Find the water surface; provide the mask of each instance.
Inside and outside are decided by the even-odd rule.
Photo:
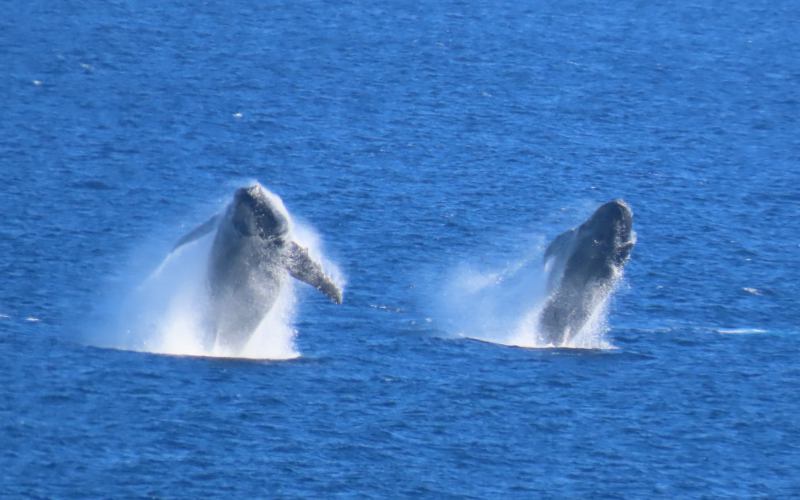
[[[57,3],[37,1],[8,7],[0,18],[2,111],[0,123],[0,353],[6,362],[0,373],[0,486],[9,497],[357,497],[687,497],[796,496],[800,493],[798,290],[800,147],[798,6],[793,2],[555,3],[507,5],[455,2],[424,4],[238,2],[234,4],[130,1]],[[219,207],[238,185],[256,178],[280,195],[293,215],[309,222],[349,281],[341,308],[298,284],[295,320],[297,359],[280,362],[169,356],[93,347],[84,341],[101,307],[159,263],[176,239]],[[619,196],[633,206],[638,242],[608,316],[610,350],[523,349],[457,338],[430,310],[454,268],[502,269],[535,255],[549,239],[588,216],[596,205]]]

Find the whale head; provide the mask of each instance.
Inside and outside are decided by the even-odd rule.
[[[289,222],[287,212],[280,198],[266,190],[258,182],[246,187],[240,188],[235,192],[234,199],[229,209],[233,226],[242,236],[257,237],[266,240],[281,240],[289,233]]]
[[[590,218],[577,228],[575,244],[570,260],[570,267],[575,267],[578,275],[584,276],[587,281],[597,279],[606,279],[622,267],[628,258],[635,242],[635,234],[632,229],[633,217],[630,207],[622,200],[612,200],[599,207]]]

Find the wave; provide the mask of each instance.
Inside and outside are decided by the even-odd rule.
[[[717,333],[721,334],[738,335],[761,334],[767,333],[767,330],[759,328],[720,328],[713,330]]]

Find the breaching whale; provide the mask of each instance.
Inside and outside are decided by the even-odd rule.
[[[632,210],[623,200],[614,200],[600,206],[591,217],[578,227],[569,230],[557,236],[547,248],[544,255],[545,267],[549,272],[548,297],[539,318],[538,331],[544,342],[558,346],[569,342],[584,326],[597,306],[611,294],[635,243],[635,234],[632,229]]]
[[[180,239],[173,250],[215,231],[207,268],[207,280],[210,301],[206,318],[207,342],[210,346],[217,344],[229,350],[238,351],[244,347],[260,323],[275,303],[288,275],[313,286],[339,305],[342,301],[342,291],[323,271],[321,265],[310,257],[307,250],[291,239],[289,217],[280,199],[256,182],[250,186],[237,189],[232,200],[225,209]]]

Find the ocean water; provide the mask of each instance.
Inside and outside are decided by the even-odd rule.
[[[449,2],[158,2],[134,1],[15,2],[0,13],[0,345],[0,497],[17,498],[373,497],[510,498],[792,497],[800,495],[800,308],[800,113],[799,6],[794,2]],[[274,191],[346,284],[341,307],[301,283],[293,284],[280,320],[281,353],[250,359],[200,356],[180,342],[160,354],[123,343],[125,300],[162,264],[175,240],[226,204],[234,189],[255,179]],[[455,291],[538,261],[547,242],[613,197],[631,203],[638,240],[622,281],[596,331],[602,341],[588,349],[522,348],[500,341],[487,330],[510,319],[502,312],[467,306]],[[203,263],[199,257],[157,291],[191,285]],[[527,297],[517,293],[507,301],[525,310]],[[269,329],[258,340],[273,346]]]

